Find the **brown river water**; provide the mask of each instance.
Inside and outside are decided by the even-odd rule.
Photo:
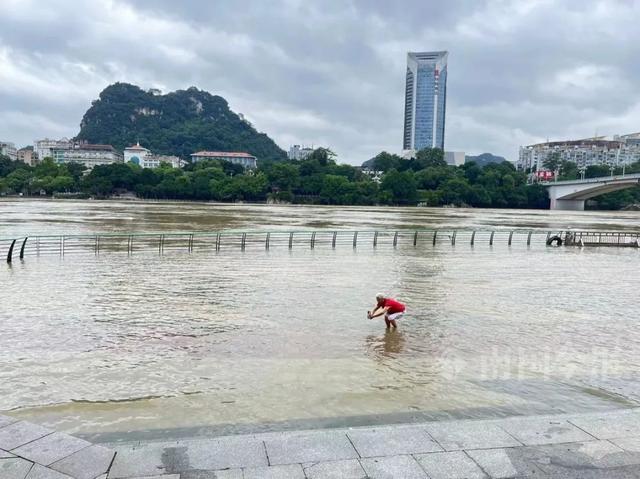
[[[223,249],[219,251],[121,253],[29,257],[0,267],[0,411],[96,439],[185,435],[402,422],[455,417],[489,417],[523,414],[590,411],[633,406],[640,402],[640,329],[638,323],[640,252],[630,248],[549,248],[537,239],[530,247],[461,243],[454,245],[402,244],[397,248],[348,247]],[[0,200],[0,237],[48,234],[241,230],[303,230],[520,229],[549,230],[576,229],[640,231],[639,212],[574,212],[409,208],[321,207],[174,203]],[[366,313],[380,290],[407,304],[408,310],[397,331],[386,331],[382,320],[367,320]]]

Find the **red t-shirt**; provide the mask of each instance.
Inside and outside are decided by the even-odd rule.
[[[405,310],[405,305],[393,299],[389,298],[385,299],[383,303],[383,307],[388,307],[388,313],[393,314],[406,311]]]

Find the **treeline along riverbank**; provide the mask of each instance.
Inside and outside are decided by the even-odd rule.
[[[447,165],[440,149],[428,149],[419,151],[416,159],[408,160],[383,152],[375,157],[372,169],[380,173],[376,178],[350,165],[338,164],[330,150],[319,148],[305,160],[260,161],[256,170],[245,170],[242,166],[220,161],[206,161],[177,168],[165,164],[155,169],[144,169],[132,164],[116,164],[97,166],[88,173],[81,164],[57,164],[51,159],[45,159],[34,167],[0,156],[0,195],[22,194],[27,196],[62,194],[104,198],[128,192],[144,199],[165,199],[232,202],[237,201],[257,202],[276,201],[305,204],[352,205],[395,205],[462,206],[504,208],[547,208],[549,200],[545,188],[539,185],[527,185],[525,173],[517,171],[511,163],[505,162],[491,164],[481,167],[472,162],[456,167]],[[640,187],[599,197],[595,206],[606,209],[618,209],[640,201]],[[627,168],[628,172],[640,170],[638,163]]]

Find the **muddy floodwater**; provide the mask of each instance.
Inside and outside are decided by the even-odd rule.
[[[528,247],[461,243],[455,245],[401,244],[396,248],[348,247],[226,249],[157,255],[157,251],[29,257],[0,266],[0,411],[66,431],[114,439],[140,434],[177,435],[206,431],[223,432],[400,422],[451,417],[492,417],[506,415],[603,410],[640,404],[640,333],[638,307],[640,296],[640,252],[632,248],[548,248],[538,241]],[[640,212],[566,212],[503,210],[275,206],[180,203],[2,200],[0,204],[0,237],[51,234],[241,230],[327,230],[498,229],[639,231]],[[397,331],[385,331],[383,320],[367,320],[366,314],[379,290],[407,304],[408,310]]]

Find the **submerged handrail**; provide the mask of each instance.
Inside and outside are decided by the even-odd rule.
[[[335,247],[350,244],[355,248],[368,245],[374,248],[385,246],[395,248],[407,246],[429,246],[467,244],[472,247],[484,245],[491,247],[503,244],[510,247],[520,243],[530,247],[535,234],[537,244],[575,246],[634,246],[640,243],[640,232],[620,231],[560,230],[515,228],[507,229],[467,229],[445,228],[423,229],[396,228],[392,229],[332,230],[310,230],[306,229],[292,230],[234,230],[171,232],[122,232],[30,235],[0,238],[0,255],[5,245],[7,249],[7,263],[12,262],[16,245],[21,242],[20,259],[30,255],[58,255],[62,257],[66,254],[82,252],[92,252],[96,255],[111,251],[126,251],[128,255],[154,249],[162,256],[168,249],[179,249],[191,253],[198,249],[207,249],[217,252],[222,248],[237,247],[241,252],[258,243],[265,250],[280,246],[290,249],[305,244],[311,249],[321,246]],[[562,240],[553,242],[549,239],[558,237]]]

